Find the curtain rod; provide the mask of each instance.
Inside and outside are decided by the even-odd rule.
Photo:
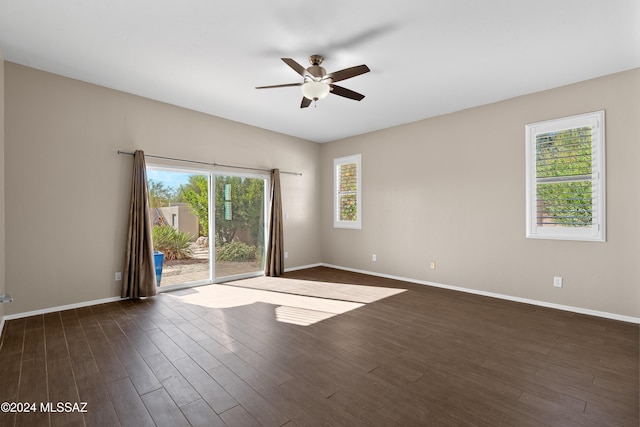
[[[216,167],[222,167],[227,168],[249,170],[269,172],[271,171],[271,169],[259,168],[245,167],[241,166],[229,165],[214,163],[205,162],[190,160],[176,158],[145,154],[145,157],[155,158],[176,161],[190,163],[206,165]],[[280,173],[285,174],[289,174],[298,176],[302,176],[302,173],[284,171],[280,171]],[[118,150],[117,154],[133,155],[135,153]]]

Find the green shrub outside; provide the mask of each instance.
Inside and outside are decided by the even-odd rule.
[[[193,258],[190,246],[194,239],[190,234],[178,231],[170,226],[154,226],[153,231],[153,242],[154,250],[163,252],[166,260],[180,260]]]
[[[232,242],[216,248],[216,259],[220,261],[234,261],[238,262],[255,261],[256,257],[256,246],[248,245],[242,242]]]

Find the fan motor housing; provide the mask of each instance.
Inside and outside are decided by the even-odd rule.
[[[322,55],[317,54],[309,56],[309,61],[312,66],[306,69],[309,73],[315,77],[321,78],[325,76],[326,72],[325,68],[320,66],[324,59]]]
[[[322,67],[318,65],[314,65],[306,69],[309,73],[315,77],[321,78],[325,76],[326,72],[325,68]]]

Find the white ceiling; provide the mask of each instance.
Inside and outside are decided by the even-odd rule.
[[[396,0],[388,3],[354,0],[293,1],[275,0],[222,1],[218,0],[0,0],[0,48],[6,60],[316,142],[330,141],[633,68],[640,67],[640,0]],[[254,86],[299,82],[303,79],[279,59],[289,56],[307,68],[309,54],[322,54],[328,72],[364,63],[373,71],[338,83],[367,96],[359,102],[333,95],[306,109],[300,109],[301,93],[299,87],[258,90]]]

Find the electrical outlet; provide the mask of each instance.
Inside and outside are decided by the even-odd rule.
[[[435,270],[436,268],[436,263],[435,261],[431,261],[430,264],[430,268],[431,270]]]
[[[288,253],[286,250],[284,253],[284,258],[287,259],[288,259]]]
[[[553,286],[556,287],[560,288],[563,287],[563,278],[559,276],[554,276]]]
[[[377,261],[377,257],[376,254],[373,254],[372,256],[372,260],[373,262]]]
[[[115,275],[115,281],[120,281],[122,280],[122,276],[121,272],[116,272]]]

